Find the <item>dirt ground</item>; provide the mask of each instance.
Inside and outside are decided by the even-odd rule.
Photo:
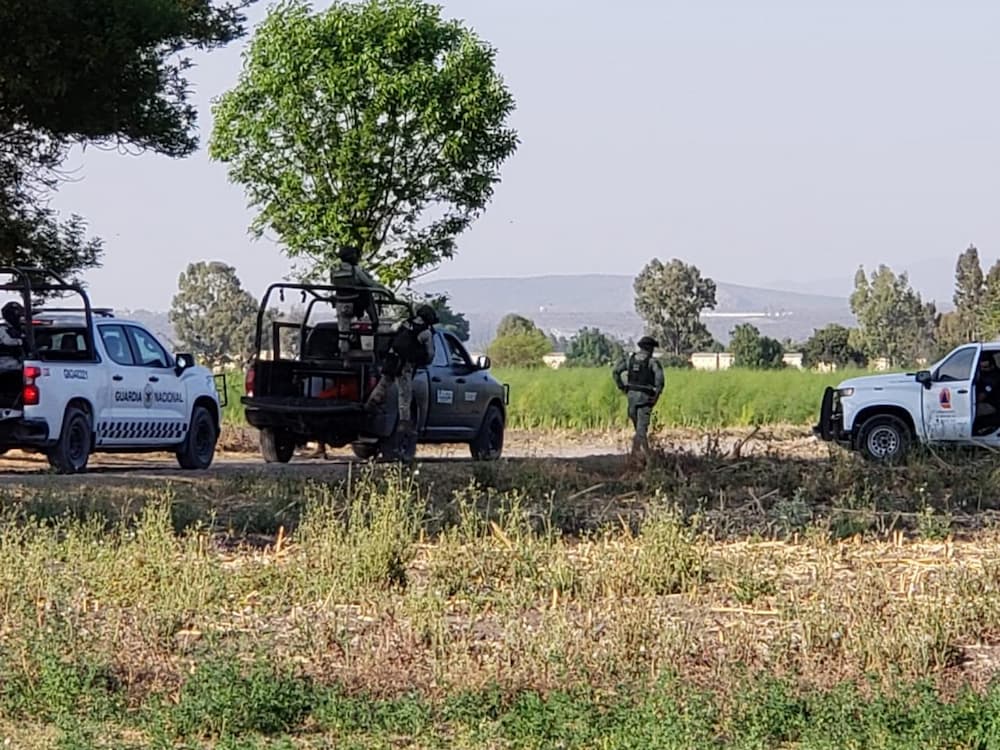
[[[256,431],[229,429],[224,435],[212,467],[204,472],[182,471],[170,453],[137,454],[94,454],[85,475],[56,478],[43,455],[12,451],[0,457],[0,484],[61,480],[75,485],[98,483],[107,478],[154,479],[168,477],[196,481],[240,475],[249,472],[299,476],[326,475],[333,469],[359,462],[348,447],[328,450],[326,459],[311,457],[311,450],[299,451],[289,464],[265,464],[256,450]],[[803,428],[769,428],[755,432],[751,429],[710,433],[691,431],[669,431],[657,436],[654,441],[664,448],[697,453],[712,451],[730,454],[739,444],[741,455],[777,454],[798,458],[821,457],[828,449]],[[625,457],[631,437],[628,433],[536,433],[513,431],[507,434],[504,458],[579,459]],[[418,462],[472,463],[467,446],[421,446],[418,451]]]

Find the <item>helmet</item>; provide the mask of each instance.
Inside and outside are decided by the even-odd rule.
[[[651,351],[659,346],[659,343],[653,338],[649,336],[644,336],[637,341],[637,346],[641,349],[643,349]]]
[[[341,248],[337,253],[340,260],[355,265],[357,264],[360,258],[360,253],[357,247],[350,245]]]
[[[11,324],[19,323],[24,318],[24,308],[18,301],[10,301],[0,309],[0,316],[7,322]]]
[[[439,320],[437,314],[433,308],[429,305],[422,305],[416,309],[416,315],[420,317],[427,325],[435,325]]]

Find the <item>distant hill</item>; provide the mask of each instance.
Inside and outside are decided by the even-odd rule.
[[[642,335],[643,323],[634,310],[633,277],[622,275],[554,275],[521,278],[463,279],[440,280],[417,285],[417,291],[436,294],[447,293],[455,309],[464,313],[470,322],[472,347],[482,348],[490,341],[501,318],[511,311],[528,317],[545,330],[568,337],[583,327],[594,326],[626,340],[634,340]],[[717,309],[704,317],[705,323],[718,339],[727,342],[732,328],[742,322],[751,322],[767,335],[780,339],[800,340],[809,336],[814,329],[832,322],[854,325],[847,298],[759,288],[717,282]]]
[[[470,347],[481,350],[492,340],[496,327],[503,316],[512,312],[531,318],[544,330],[568,338],[584,327],[595,327],[627,341],[636,339],[643,334],[643,323],[634,310],[633,277],[623,275],[556,275],[521,278],[460,279],[442,280],[415,285],[418,292],[448,294],[455,309],[464,313],[471,323]],[[753,323],[766,335],[779,339],[804,340],[816,329],[832,322],[853,326],[854,320],[846,298],[760,288],[717,282],[717,309],[704,316],[705,323],[719,340],[727,343],[731,329],[743,321]],[[167,312],[122,309],[115,312],[119,317],[135,319],[169,342],[175,339]]]

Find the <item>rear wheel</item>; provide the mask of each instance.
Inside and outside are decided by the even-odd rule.
[[[369,460],[376,457],[379,453],[380,448],[378,443],[365,443],[360,442],[352,444],[352,450],[355,456],[362,460]]]
[[[60,474],[73,474],[85,472],[92,448],[92,438],[93,432],[90,417],[85,411],[77,407],[68,407],[63,420],[62,429],[57,444],[46,453],[50,464]]]
[[[260,447],[262,455],[266,463],[288,463],[292,457],[295,447],[295,441],[291,434],[284,431],[277,431],[270,428],[260,430]]]
[[[209,467],[213,461],[218,435],[213,418],[207,409],[202,406],[196,406],[193,412],[190,427],[183,443],[176,455],[180,466],[184,469],[193,470],[203,470]]]
[[[470,451],[473,459],[480,461],[492,461],[497,460],[501,457],[504,443],[505,421],[502,412],[497,406],[493,405],[488,408],[478,435],[470,444]]]
[[[863,423],[858,434],[857,447],[868,460],[884,463],[897,463],[904,458],[909,449],[912,437],[909,427],[900,419],[892,415],[884,414],[871,417]]]

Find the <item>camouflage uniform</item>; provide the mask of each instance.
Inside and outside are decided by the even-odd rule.
[[[18,302],[10,302],[3,306],[0,316],[4,322],[0,327],[0,371],[20,371],[23,363],[23,332],[21,326],[24,313],[23,307]]]
[[[657,342],[649,337],[643,337],[639,342],[640,350],[618,363],[613,372],[614,381],[619,390],[627,394],[629,417],[635,429],[631,453],[635,455],[640,452],[644,455],[648,452],[648,430],[653,410],[664,388],[664,377],[662,366],[652,355]],[[622,375],[626,373],[628,377],[623,382]]]
[[[336,310],[337,314],[340,352],[346,354],[349,350],[350,323],[352,319],[360,318],[363,311],[358,309],[361,293],[355,288],[364,287],[391,296],[389,290],[378,282],[358,265],[359,253],[355,248],[345,248],[338,253],[341,261],[331,274],[333,287],[343,287],[336,292]],[[378,320],[374,301],[369,300],[365,311],[373,324],[373,328],[377,328]]]
[[[429,306],[422,306],[415,317],[400,324],[400,330],[407,328],[415,332],[415,337],[420,349],[419,355],[423,362],[414,361],[414,357],[403,352],[396,351],[394,346],[392,353],[399,359],[396,367],[389,366],[383,372],[378,382],[370,395],[366,405],[372,406],[384,403],[387,390],[392,383],[397,384],[400,432],[407,433],[413,429],[411,409],[413,375],[418,366],[432,362],[435,354],[432,325],[437,322],[437,316]]]

